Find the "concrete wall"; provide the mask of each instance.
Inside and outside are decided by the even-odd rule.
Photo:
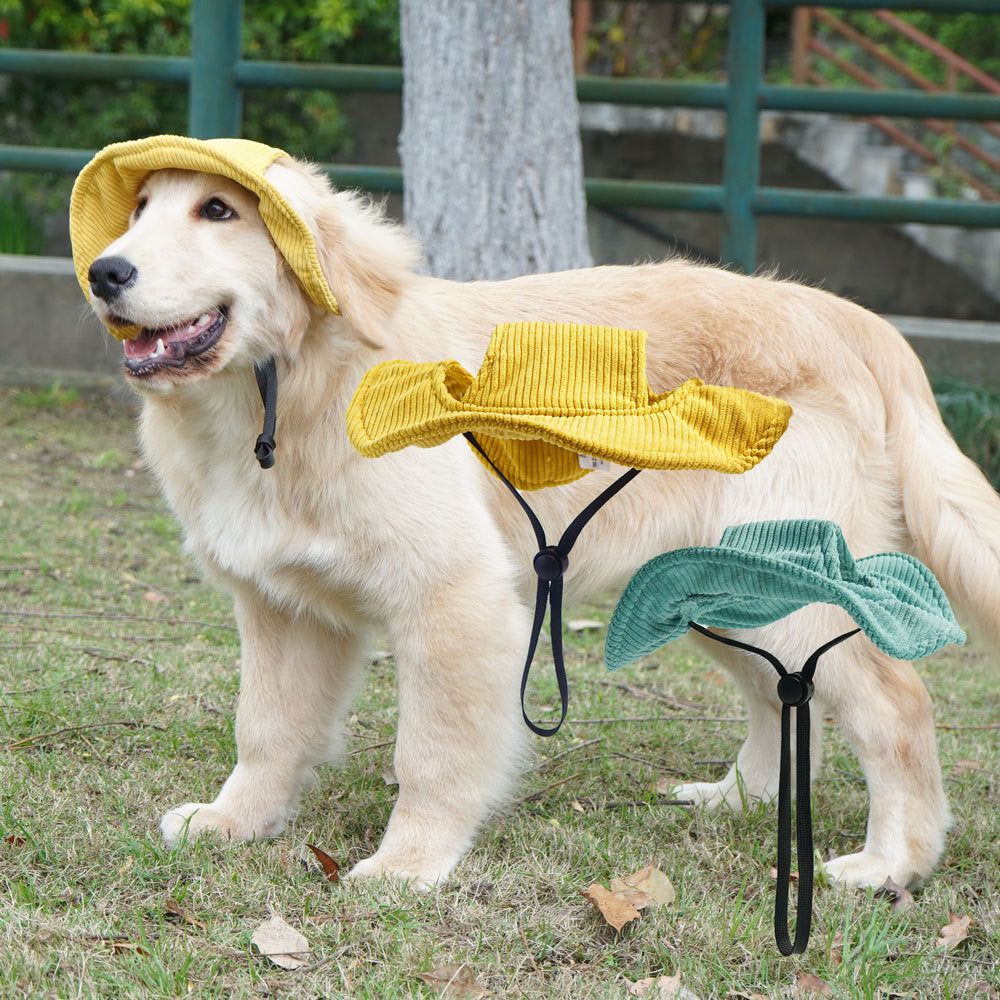
[[[58,378],[65,382],[112,380],[120,368],[120,348],[99,323],[87,304],[77,282],[71,259],[65,258],[20,256],[0,254],[0,380],[7,383],[49,381]]]
[[[0,382],[8,384],[49,384],[57,379],[66,384],[93,384],[112,385],[120,381],[121,347],[100,325],[86,304],[69,258],[0,256]],[[890,320],[905,333],[931,373],[956,375],[977,383],[1000,386],[1000,324],[950,321],[890,315]]]

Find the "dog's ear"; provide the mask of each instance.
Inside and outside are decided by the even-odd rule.
[[[382,210],[351,191],[332,191],[326,178],[319,169],[290,159],[280,159],[267,170],[266,175],[306,222],[314,236],[321,267],[347,325],[365,345],[378,348],[384,345],[387,339],[386,326],[395,309],[404,286],[413,275],[419,256],[416,246],[401,227],[386,219]]]

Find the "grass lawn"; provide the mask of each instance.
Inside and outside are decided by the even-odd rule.
[[[740,815],[700,812],[667,803],[655,783],[722,776],[741,743],[743,707],[724,673],[680,644],[614,675],[604,670],[600,629],[570,637],[571,720],[553,740],[537,740],[539,761],[508,808],[490,823],[451,881],[424,895],[395,884],[328,882],[305,844],[317,844],[344,868],[375,850],[397,792],[385,779],[395,725],[394,669],[390,649],[375,658],[349,726],[349,755],[342,769],[325,768],[303,800],[297,821],[275,841],[230,846],[209,839],[169,852],[155,832],[159,813],[178,802],[211,799],[234,763],[233,722],[239,647],[228,600],[201,581],[197,567],[181,553],[179,531],[137,456],[131,415],[123,404],[53,388],[45,391],[0,389],[3,470],[0,501],[0,997],[152,998],[157,997],[431,997],[438,993],[417,976],[445,963],[467,963],[488,997],[630,997],[630,983],[675,973],[694,997],[997,998],[1000,985],[1000,707],[998,675],[976,651],[950,649],[920,664],[937,706],[939,751],[955,819],[944,859],[908,907],[894,908],[889,898],[817,885],[812,942],[804,957],[780,958],[772,938],[776,813],[765,806]],[[867,796],[853,753],[831,728],[826,761],[813,795],[817,853],[849,853],[863,843]],[[631,873],[654,859],[676,886],[676,899],[615,932],[580,894],[588,885]],[[284,970],[255,953],[250,935],[275,912],[307,938],[310,956],[297,971]],[[948,948],[935,943],[952,916],[972,918],[965,939]],[[609,620],[611,596],[600,604],[569,609],[568,616]],[[534,704],[557,703],[554,685],[540,668]],[[447,997],[481,995],[452,986]]]

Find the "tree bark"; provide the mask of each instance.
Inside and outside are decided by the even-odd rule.
[[[403,116],[400,150],[405,185],[404,212],[407,225],[423,243],[430,273],[455,280],[494,279],[590,265],[578,113],[574,84],[569,3],[564,0],[401,0],[401,35],[404,71]]]

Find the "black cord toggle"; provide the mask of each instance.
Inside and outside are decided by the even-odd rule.
[[[273,467],[275,461],[274,456],[275,442],[273,437],[262,433],[257,439],[255,444],[254,453],[260,465],[264,469],[268,469]]]
[[[778,680],[777,693],[784,706],[797,707],[805,705],[811,698],[814,692],[814,683],[800,673],[787,673]]]
[[[569,565],[568,555],[560,550],[558,546],[549,545],[542,549],[534,556],[533,567],[537,575],[541,580],[550,581],[556,580],[564,575]]]
[[[713,632],[694,622],[688,622],[691,628],[711,639],[761,656],[774,666],[779,675],[777,690],[782,703],[778,800],[777,871],[774,919],[775,938],[779,952],[785,956],[804,952],[808,942],[811,925],[814,876],[814,861],[810,793],[810,742],[811,724],[808,703],[814,693],[813,676],[819,658],[828,650],[861,631],[857,628],[832,639],[811,654],[800,672],[790,674],[773,653]],[[791,872],[791,708],[796,708],[796,743],[795,754],[796,776],[796,851],[799,871],[794,943],[790,938],[788,928],[788,903]]]
[[[270,469],[275,465],[274,453],[276,446],[274,436],[276,424],[277,381],[276,364],[273,356],[265,362],[255,364],[254,370],[265,412],[263,430],[255,442],[254,453],[262,469]]]
[[[535,608],[529,647],[522,675],[521,690],[522,715],[526,724],[536,735],[549,736],[557,733],[568,714],[568,683],[563,656],[561,610],[564,575],[569,565],[568,555],[581,530],[599,509],[639,473],[639,469],[630,469],[601,493],[573,520],[556,545],[549,545],[546,540],[544,529],[534,512],[520,493],[495,465],[472,434],[467,431],[464,436],[494,471],[498,477],[508,488],[525,512],[533,528],[539,548],[533,559],[533,567],[538,577]],[[530,671],[545,615],[547,606],[550,612],[550,631],[554,670],[560,694],[561,715],[557,725],[547,728],[538,726],[528,717],[524,702]]]

